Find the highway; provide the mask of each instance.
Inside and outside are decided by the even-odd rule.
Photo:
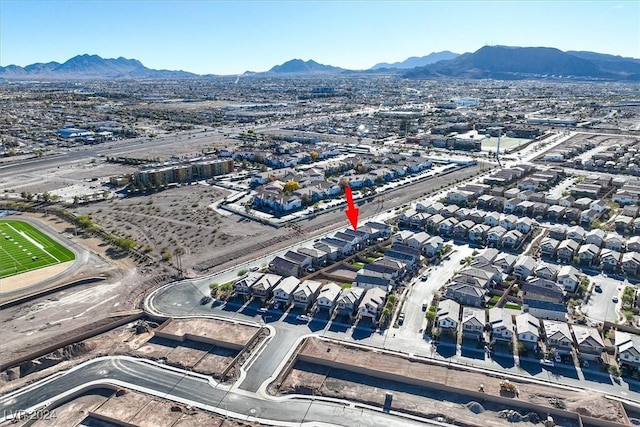
[[[427,422],[418,422],[411,419],[338,402],[326,401],[318,399],[265,399],[210,382],[203,376],[197,376],[192,373],[175,369],[169,370],[157,365],[126,357],[113,356],[88,361],[56,377],[43,380],[20,391],[3,396],[0,400],[0,410],[5,415],[22,409],[42,407],[62,399],[80,389],[89,382],[97,389],[100,385],[122,386],[177,401],[224,415],[228,415],[247,420],[284,425],[288,423],[302,424],[309,423],[328,425],[372,426],[394,426],[423,425]]]

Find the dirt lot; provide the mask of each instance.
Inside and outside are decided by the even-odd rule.
[[[348,365],[366,367],[373,370],[444,385],[458,389],[460,393],[446,393],[447,399],[443,400],[444,393],[435,389],[382,379],[378,377],[359,374],[346,370],[330,368],[319,364],[298,361],[288,377],[284,379],[280,388],[281,393],[311,393],[360,401],[382,406],[385,398],[385,389],[394,392],[393,409],[422,414],[430,418],[443,417],[451,422],[454,416],[456,422],[468,425],[510,425],[509,421],[498,417],[498,412],[507,409],[517,409],[517,401],[529,402],[545,407],[552,407],[552,399],[557,399],[568,411],[616,422],[623,422],[626,416],[621,405],[606,399],[601,395],[552,387],[542,384],[526,383],[522,381],[512,381],[518,388],[520,394],[505,396],[513,400],[514,406],[509,408],[485,401],[481,413],[474,407],[475,413],[465,405],[474,400],[472,396],[466,395],[465,391],[476,392],[482,383],[487,394],[500,395],[500,377],[489,374],[460,370],[369,350],[312,338],[307,340],[301,349],[300,354],[326,360],[331,360]],[[478,422],[478,416],[483,420]]]
[[[214,319],[199,319],[172,319],[168,322],[164,324],[161,330],[166,333],[181,336],[186,334],[197,335],[203,337],[211,337],[217,340],[243,346],[258,332],[259,328],[247,325],[236,323],[232,323]]]
[[[75,399],[56,408],[50,412],[56,418],[38,421],[32,424],[25,423],[13,425],[40,427],[69,427],[95,425],[107,425],[102,417],[107,417],[122,422],[143,427],[195,427],[200,426],[241,427],[258,426],[258,423],[247,423],[240,421],[229,420],[216,414],[189,408],[173,402],[127,389],[113,390],[104,388],[100,388],[84,394]],[[9,425],[8,422],[1,425]]]
[[[163,252],[171,253],[179,246],[187,251],[180,259],[187,274],[196,275],[215,268],[237,263],[260,256],[286,246],[293,241],[319,234],[341,223],[348,225],[342,211],[333,211],[297,223],[298,227],[283,227],[278,229],[235,216],[223,216],[206,207],[225,196],[226,192],[220,188],[203,185],[191,185],[167,190],[151,195],[95,203],[77,208],[75,213],[91,215],[96,223],[110,232],[129,235],[136,240],[143,251],[149,251],[156,259],[160,259]],[[360,216],[363,218],[394,206],[399,206],[442,185],[444,179],[448,182],[465,177],[479,171],[482,167],[474,166],[449,174],[445,178],[411,184],[385,195],[384,206],[374,203],[367,203],[360,207]],[[170,263],[175,264],[176,260],[172,259]]]

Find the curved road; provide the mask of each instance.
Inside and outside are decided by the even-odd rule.
[[[87,383],[96,388],[102,386],[122,386],[177,401],[217,413],[247,420],[284,425],[320,424],[327,425],[374,426],[397,426],[422,425],[427,421],[421,422],[411,419],[368,409],[362,406],[351,406],[335,401],[289,398],[290,399],[269,400],[243,393],[209,381],[203,376],[176,369],[169,370],[155,364],[127,357],[115,356],[88,361],[59,376],[43,380],[26,388],[0,398],[0,411],[7,414],[28,408],[38,408],[70,397],[86,389]]]

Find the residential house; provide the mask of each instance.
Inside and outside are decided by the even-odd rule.
[[[627,239],[626,245],[627,251],[632,252],[636,252],[640,253],[640,236],[635,235],[637,236],[632,236]]]
[[[484,307],[486,300],[486,289],[474,286],[467,283],[454,283],[447,286],[445,293],[445,297],[454,300],[460,304],[478,307]]]
[[[312,247],[325,255],[320,256],[328,261],[335,261],[339,257],[340,253],[340,248],[333,245],[329,245],[325,243],[321,242],[315,242]]]
[[[499,247],[502,241],[502,237],[506,234],[506,230],[502,227],[498,226],[493,226],[487,233],[487,245],[494,247]]]
[[[423,245],[422,249],[422,253],[428,258],[432,258],[438,255],[444,244],[444,240],[439,236],[433,236]]]
[[[579,352],[580,359],[584,360],[599,361],[605,348],[604,342],[600,334],[596,328],[574,324],[572,326],[575,346]]]
[[[578,250],[580,245],[575,240],[571,239],[566,239],[559,243],[556,253],[557,258],[562,261],[569,263],[571,263]]]
[[[605,248],[614,250],[618,252],[624,251],[625,245],[625,241],[623,237],[615,232],[612,232],[607,234],[603,240]]]
[[[495,260],[498,255],[502,253],[498,250],[494,248],[487,248],[475,257],[474,262],[478,262],[484,264],[491,264]]]
[[[293,293],[299,285],[300,281],[294,276],[289,276],[284,278],[277,284],[273,290],[273,294],[275,301],[282,303],[285,307],[291,304],[293,300]]]
[[[564,294],[562,286],[553,281],[541,278],[534,278],[524,283],[521,289],[523,301],[525,302],[532,300],[545,301],[557,303],[562,303],[564,296]]]
[[[299,252],[289,250],[284,254],[284,258],[289,260],[298,264],[301,270],[305,270],[311,267],[313,263],[313,259],[307,255]]]
[[[372,262],[374,263],[369,263],[364,266],[357,274],[364,274],[370,276],[375,276],[382,277],[389,280],[394,281],[398,279],[401,275],[401,271],[397,267],[395,268],[391,266],[382,264],[377,261]]]
[[[490,264],[492,264],[500,268],[504,272],[508,274],[512,273],[518,258],[517,256],[504,252],[500,252]],[[476,261],[478,258],[476,256]]]
[[[440,214],[444,216],[446,218],[450,218],[455,217],[456,212],[461,208],[455,204],[451,204],[446,206],[440,212]]]
[[[567,228],[565,225],[559,224],[555,224],[557,225],[552,225],[549,229],[549,237],[559,241],[563,240],[566,238]]]
[[[596,228],[587,232],[586,236],[585,237],[585,243],[589,244],[593,244],[597,246],[598,248],[602,247],[604,237],[605,237],[606,233],[603,229]]]
[[[636,371],[640,366],[640,336],[617,330],[615,333],[615,342],[616,352],[620,365],[626,365]]]
[[[306,310],[310,307],[315,300],[323,285],[319,282],[314,280],[306,280],[300,284],[300,286],[294,291],[293,298],[294,304],[296,307],[300,307]]]
[[[482,340],[484,331],[486,318],[484,309],[478,309],[470,307],[463,307],[461,326],[463,338],[471,338],[479,341]]]
[[[549,207],[549,208],[546,215],[549,220],[553,221],[557,221],[565,216],[566,207],[558,205],[553,205]]]
[[[300,247],[296,251],[307,256],[312,260],[312,264],[318,266],[322,266],[326,264],[327,260],[327,253],[314,248],[304,247]]]
[[[640,268],[640,253],[636,252],[627,252],[622,255],[622,259],[621,264],[623,271],[629,275],[637,276]]]
[[[541,256],[552,258],[556,259],[556,251],[560,243],[559,241],[550,237],[544,237],[540,243],[540,250]]]
[[[392,288],[393,282],[389,279],[376,274],[372,275],[367,274],[364,269],[361,269],[356,276],[354,283],[355,286],[362,288],[366,290],[374,288],[379,288],[387,292]]]
[[[262,277],[262,273],[256,272],[251,272],[234,282],[234,293],[237,295],[241,295],[246,296],[250,295],[251,291],[251,287],[256,281]]]
[[[524,345],[528,349],[536,349],[540,338],[540,321],[534,316],[529,313],[522,313],[522,314],[515,316],[517,336],[518,341]]]
[[[437,229],[439,234],[442,235],[447,236],[451,235],[455,226],[459,221],[457,219],[453,217],[449,217],[440,222]]]
[[[541,278],[546,279],[551,281],[555,281],[558,275],[559,267],[554,264],[540,263],[537,267],[534,272],[535,276]]]
[[[479,243],[484,241],[486,237],[487,233],[490,229],[490,226],[483,224],[475,224],[468,232],[468,241]]]
[[[506,214],[510,214],[515,212],[516,208],[520,202],[521,201],[517,198],[513,197],[514,198],[507,198],[504,202],[503,208],[503,212]],[[506,196],[506,191],[505,193],[505,198]]]
[[[524,235],[519,231],[514,229],[507,232],[502,238],[502,247],[510,249],[516,249],[520,244],[524,238]]]
[[[599,247],[593,244],[585,244],[580,247],[577,255],[580,263],[584,265],[590,266],[594,264],[598,257],[600,251]]]
[[[454,238],[459,239],[467,239],[469,231],[475,226],[474,222],[470,220],[464,220],[459,222],[453,227],[453,231],[452,233]]]
[[[621,257],[622,257],[621,253],[614,250],[608,249],[601,249],[600,257],[600,261],[602,269],[611,272],[617,271],[620,265]]]
[[[576,241],[578,244],[582,244],[586,236],[586,232],[584,228],[578,225],[568,227],[567,231],[566,238],[569,239]]]
[[[488,213],[482,210],[474,210],[468,215],[467,219],[471,220],[472,221],[476,224],[484,224],[484,220],[487,214]]]
[[[516,222],[515,229],[521,233],[525,235],[532,231],[534,224],[536,223],[530,218],[526,217],[521,217],[523,218],[519,218]]]
[[[521,256],[517,260],[513,270],[513,275],[523,280],[531,275],[535,269],[537,264],[535,258],[528,256]]]
[[[498,224],[502,227],[507,230],[514,230],[516,226],[516,224],[519,218],[516,216],[512,214],[506,214],[501,217]]]
[[[569,292],[574,293],[576,292],[581,279],[582,275],[580,271],[574,267],[570,265],[565,265],[560,268],[558,273],[557,280],[559,284],[561,284],[565,291]]]
[[[456,301],[449,299],[439,300],[437,309],[436,318],[437,325],[443,334],[449,334],[454,336],[457,334],[458,326],[460,322],[460,314],[461,306]]]
[[[409,240],[409,239],[413,237],[415,233],[411,231],[405,230],[401,230],[393,235],[392,237],[392,241],[393,243],[397,243],[406,244]]]
[[[491,227],[495,227],[499,225],[500,223],[500,219],[501,217],[499,213],[495,212],[490,212],[485,216],[484,221],[485,224],[490,226]],[[503,226],[502,228],[506,231],[506,230]]]
[[[268,300],[271,296],[273,290],[278,283],[282,280],[282,276],[268,273],[269,274],[264,274],[261,278],[251,285],[251,296],[257,299]]]
[[[375,287],[366,291],[358,307],[358,314],[361,319],[368,318],[373,322],[375,322],[379,315],[380,315],[385,303],[387,292],[379,288]]]
[[[337,315],[347,315],[352,317],[359,305],[365,290],[361,288],[353,287],[351,288],[344,289],[337,299],[335,306],[335,311]]]
[[[382,223],[369,221],[365,225],[369,227],[374,231],[370,234],[372,238],[382,238],[386,239],[390,237],[393,229],[390,225]]]
[[[545,336],[545,340],[548,348],[554,348],[558,354],[569,354],[572,349],[573,339],[567,323],[544,320],[542,322]]]
[[[446,220],[445,219],[442,215],[438,213],[431,216],[427,219],[427,229],[432,231],[433,232],[437,232],[439,228],[440,223],[441,223]]]
[[[490,326],[492,340],[497,341],[512,342],[514,331],[512,317],[509,311],[502,308],[494,307],[488,310],[489,320],[489,328]]]
[[[540,319],[548,319],[560,321],[566,321],[568,313],[566,304],[532,299],[524,302],[523,306],[523,310]]]
[[[269,264],[269,271],[282,276],[300,276],[302,271],[300,264],[297,262],[280,256],[276,256]]]
[[[322,287],[320,291],[316,300],[316,304],[319,310],[326,310],[330,312],[334,309],[337,300],[342,291],[340,286],[333,282],[329,282]]]
[[[592,223],[600,218],[601,214],[597,211],[593,209],[588,209],[581,212],[579,223],[582,225],[586,227],[590,227]]]

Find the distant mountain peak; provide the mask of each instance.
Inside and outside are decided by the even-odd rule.
[[[459,54],[448,51],[433,52],[425,56],[419,57],[411,57],[401,62],[389,63],[384,62],[374,65],[370,70],[391,69],[409,69],[417,67],[424,66],[441,61],[452,60],[459,56]]]
[[[267,72],[272,73],[303,73],[307,74],[326,73],[336,73],[346,71],[342,68],[321,64],[311,59],[306,61],[299,59],[292,59],[280,65],[276,65]]]

